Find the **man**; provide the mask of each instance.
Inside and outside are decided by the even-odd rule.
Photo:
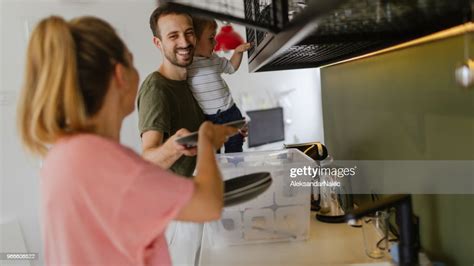
[[[188,86],[186,67],[192,63],[196,39],[193,28],[192,18],[187,14],[164,7],[158,7],[152,14],[150,18],[150,26],[153,33],[153,41],[156,47],[160,49],[163,56],[163,61],[158,70],[150,74],[144,81],[140,89],[138,98],[139,128],[142,140],[143,157],[165,168],[169,168],[175,173],[190,177],[194,171],[196,160],[196,149],[189,150],[171,141],[161,145],[169,138],[183,135],[197,130],[204,119],[203,113],[193,96]]]
[[[181,175],[191,177],[194,171],[196,150],[186,149],[174,142],[173,138],[198,130],[199,126],[204,120],[204,115],[188,86],[187,79],[186,67],[192,63],[196,41],[192,19],[189,15],[166,7],[158,7],[152,14],[150,18],[150,26],[153,33],[153,41],[163,56],[163,61],[158,70],[150,74],[144,81],[140,89],[138,98],[139,128],[142,140],[143,157],[148,160],[164,168],[168,168]],[[174,265],[194,265],[196,256],[199,249],[202,236],[202,224],[179,222],[174,222],[168,225],[166,233],[171,257]]]

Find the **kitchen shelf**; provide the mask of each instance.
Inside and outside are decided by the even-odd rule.
[[[246,25],[247,42],[254,42],[255,46],[248,52],[249,71],[254,72],[301,68],[318,67],[348,59],[392,46],[472,21],[472,10],[474,6],[470,0],[334,0],[257,0],[225,1],[214,0],[206,2],[186,1],[165,1],[170,4],[194,14],[201,15]]]
[[[272,0],[251,0],[244,3],[243,0],[203,0],[199,1],[183,0],[158,0],[158,5],[166,4],[178,10],[184,11],[194,15],[202,16],[227,21],[234,22],[251,28],[260,30],[262,32],[268,32],[277,33],[286,25],[288,11],[287,6],[282,4],[287,2]]]

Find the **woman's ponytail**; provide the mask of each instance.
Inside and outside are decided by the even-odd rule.
[[[47,145],[53,143],[62,136],[76,133],[93,131],[90,119],[101,107],[114,66],[114,62],[124,62],[125,46],[110,25],[100,19],[88,17],[79,19],[69,22],[60,17],[52,16],[41,21],[32,33],[28,48],[24,83],[18,109],[18,124],[21,138],[25,146],[34,153],[44,156],[47,151]],[[110,39],[117,43],[106,44]]]

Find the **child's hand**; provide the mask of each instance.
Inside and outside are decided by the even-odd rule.
[[[240,45],[235,48],[235,52],[243,53],[243,52],[247,51],[252,47],[252,43],[245,43]]]

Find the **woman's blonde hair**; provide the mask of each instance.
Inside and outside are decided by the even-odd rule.
[[[18,125],[21,139],[23,143],[31,152],[44,156],[47,151],[47,145],[52,144],[63,136],[83,132],[93,132],[94,128],[90,122],[91,118],[101,109],[114,68],[117,62],[129,67],[125,54],[127,50],[125,45],[117,35],[114,29],[106,22],[97,18],[89,17],[84,17],[68,21],[56,16],[52,16],[42,20],[33,31],[30,39],[27,54],[25,78],[18,107]]]

